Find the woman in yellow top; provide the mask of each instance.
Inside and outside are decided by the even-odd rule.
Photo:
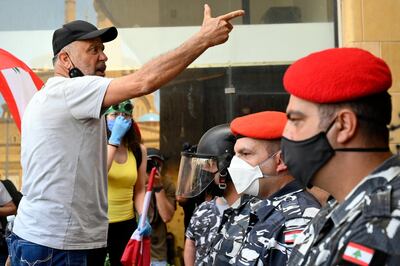
[[[145,192],[147,152],[145,147],[141,143],[141,137],[138,129],[132,118],[133,106],[129,100],[116,105],[111,106],[106,112],[106,117],[108,137],[108,155],[107,165],[109,170],[108,175],[108,212],[109,222],[107,250],[108,251],[111,265],[121,265],[120,260],[131,235],[137,226],[134,209],[134,206],[139,214],[141,211]]]

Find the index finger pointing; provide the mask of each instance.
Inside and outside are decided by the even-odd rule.
[[[205,4],[204,7],[204,18],[211,18],[211,9],[208,4]]]
[[[228,21],[232,19],[237,17],[242,16],[245,14],[244,10],[235,10],[237,11],[233,11],[224,15],[219,16],[220,19]]]

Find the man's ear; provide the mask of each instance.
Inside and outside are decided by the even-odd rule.
[[[356,115],[352,110],[348,109],[343,109],[338,112],[336,120],[334,126],[337,130],[336,141],[339,143],[344,144],[350,141],[354,136],[358,126],[358,120]]]
[[[277,164],[276,163],[277,167],[276,165],[276,171],[278,174],[282,172],[287,171],[287,167],[283,161],[282,151],[280,151],[276,154],[275,158],[277,159],[275,159]]]
[[[71,69],[72,67],[71,61],[67,53],[65,52],[61,52],[57,55],[58,57],[58,61],[67,69]]]

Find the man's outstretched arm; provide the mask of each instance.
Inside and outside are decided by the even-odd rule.
[[[211,16],[211,10],[207,3],[204,7],[204,16],[203,23],[199,32],[194,35],[177,48],[158,57],[150,61],[137,71],[131,74],[112,80],[108,88],[103,101],[103,107],[107,107],[111,105],[116,104],[124,100],[133,98],[148,94],[156,90],[174,78],[206,50],[210,47],[224,43],[228,40],[229,34],[233,27],[229,21],[244,14],[244,10],[239,10],[228,13],[215,18]]]

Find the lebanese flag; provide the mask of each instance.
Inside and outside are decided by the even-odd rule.
[[[293,244],[294,243],[296,238],[304,231],[301,230],[291,230],[293,231],[288,231],[284,232],[285,243],[289,244]]]
[[[123,255],[121,259],[121,263],[125,266],[149,266],[151,261],[151,238],[148,236],[145,237],[141,236],[137,228],[132,235],[124,251]],[[145,224],[148,211],[151,199],[154,179],[156,172],[156,167],[153,167],[150,174],[146,192],[143,204],[142,212],[141,217],[138,228],[143,228]]]
[[[36,91],[40,89],[43,85],[43,81],[23,62],[8,52],[0,48],[0,92],[5,100],[12,116],[19,130],[21,130],[21,120],[26,107],[28,103]]]
[[[344,253],[343,258],[344,259],[358,265],[368,266],[372,259],[375,251],[372,249],[359,244],[350,241],[346,248]]]

